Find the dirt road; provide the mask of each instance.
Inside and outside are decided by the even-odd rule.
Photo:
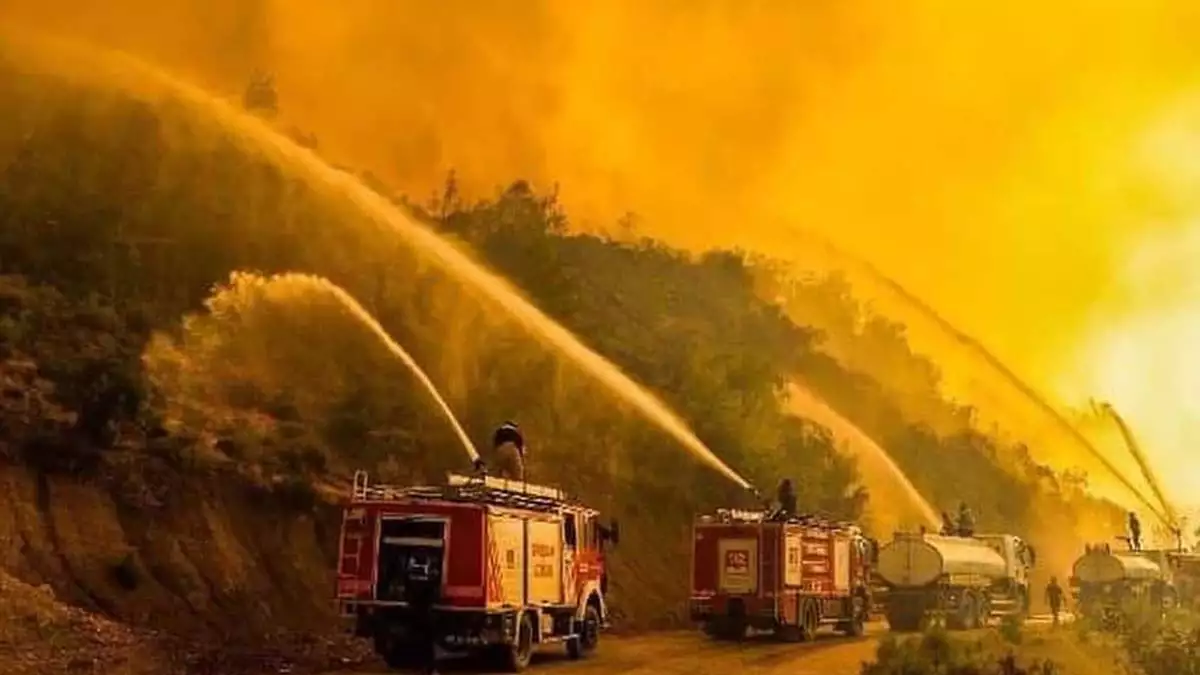
[[[886,623],[869,624],[866,637],[849,638],[823,633],[812,643],[790,644],[754,639],[741,643],[713,642],[694,632],[655,633],[631,637],[605,636],[599,651],[591,658],[581,661],[569,661],[561,649],[549,649],[536,655],[530,673],[555,675],[858,675],[862,663],[872,660],[881,637],[887,633]],[[486,673],[473,663],[443,662],[443,672]],[[1027,622],[1033,626],[1050,624],[1049,616],[1035,616]],[[326,675],[351,675],[347,673],[330,673]],[[390,675],[382,672],[369,675]]]
[[[882,626],[871,626],[866,637],[852,639],[828,634],[811,643],[787,644],[764,640],[749,640],[743,643],[719,643],[708,640],[696,632],[657,633],[633,637],[606,637],[595,655],[583,661],[571,661],[558,649],[536,655],[530,673],[558,675],[738,675],[786,673],[790,675],[858,675],[860,663],[873,657],[879,637],[887,630]],[[477,666],[445,662],[443,672],[484,673]],[[372,673],[369,675],[391,675],[386,673]]]

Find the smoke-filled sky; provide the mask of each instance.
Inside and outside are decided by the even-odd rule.
[[[517,177],[558,183],[579,227],[601,227],[626,211],[635,211],[645,232],[694,249],[724,244],[799,256],[807,243],[792,227],[815,231],[876,264],[968,333],[981,339],[1023,376],[1065,404],[1094,396],[1112,401],[1134,427],[1176,499],[1200,494],[1200,471],[1189,462],[1200,426],[1200,248],[1200,3],[1189,0],[1089,0],[978,2],[955,0],[531,0],[521,3],[456,0],[8,0],[9,12],[28,21],[134,51],[225,95],[237,96],[255,66],[275,72],[285,122],[315,132],[326,155],[370,170],[412,195],[429,195],[451,167],[477,193]]]

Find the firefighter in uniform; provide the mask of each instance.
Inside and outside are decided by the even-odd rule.
[[[1132,551],[1141,551],[1141,529],[1140,522],[1135,512],[1130,511],[1128,519],[1129,537],[1129,543]]]
[[[786,519],[795,515],[797,507],[797,498],[791,480],[785,477],[780,483],[777,490],[777,499],[779,503],[779,515],[782,519]]]
[[[970,509],[965,502],[961,502],[960,505],[958,521],[958,535],[964,537],[970,537],[974,536],[975,528],[975,522],[974,517]]]
[[[944,536],[954,536],[958,530],[954,520],[944,509],[942,512],[942,526],[940,534]]]
[[[1059,615],[1062,609],[1063,600],[1065,594],[1056,577],[1052,577],[1046,588],[1046,599],[1051,611],[1053,619],[1053,625],[1059,625]]]
[[[493,451],[495,458],[497,476],[511,480],[525,481],[524,461],[526,448],[523,436],[517,424],[508,420],[496,430],[493,436]]]

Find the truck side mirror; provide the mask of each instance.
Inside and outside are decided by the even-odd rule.
[[[610,527],[605,527],[602,525],[598,525],[602,541],[606,541],[610,542],[615,546],[619,544],[620,535],[619,522],[614,518],[612,518]]]

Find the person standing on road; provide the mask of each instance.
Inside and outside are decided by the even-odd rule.
[[[1051,611],[1053,626],[1059,626],[1059,618],[1065,594],[1056,577],[1052,577],[1046,588],[1046,599]]]

